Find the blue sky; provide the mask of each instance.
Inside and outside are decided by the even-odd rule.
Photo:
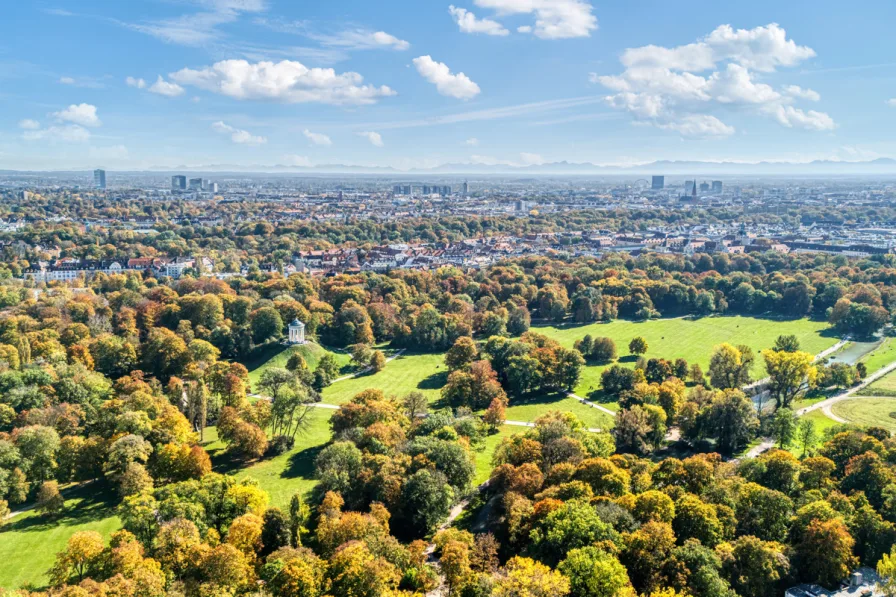
[[[661,159],[759,160],[866,159],[895,155],[896,69],[892,24],[896,19],[896,3],[874,0],[857,4],[819,0],[729,2],[636,0],[605,2],[582,0],[132,0],[37,1],[8,3],[0,28],[0,168],[35,169],[99,167],[114,169],[217,164],[289,165],[348,164],[424,167],[449,162],[529,164],[562,160],[627,165]]]

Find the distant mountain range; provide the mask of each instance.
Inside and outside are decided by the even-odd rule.
[[[755,163],[737,162],[675,161],[666,160],[628,166],[603,165],[562,161],[535,165],[492,165],[472,163],[447,163],[433,168],[401,170],[390,167],[375,167],[339,164],[324,164],[311,167],[300,167],[280,165],[266,166],[214,165],[178,168],[172,171],[243,172],[366,174],[438,174],[533,175],[623,175],[627,174],[700,176],[716,174],[769,175],[798,175],[805,174],[828,175],[871,174],[896,174],[896,159],[880,158],[872,161],[858,161],[854,162],[821,160],[806,163],[765,161]]]
[[[805,163],[764,161],[753,163],[743,162],[673,161],[665,160],[627,166],[574,163],[565,161],[532,165],[492,165],[469,163],[448,163],[429,169],[400,170],[390,167],[376,167],[340,164],[323,164],[309,167],[223,164],[194,166],[164,167],[150,168],[149,173],[177,173],[181,172],[206,173],[337,174],[363,174],[403,176],[417,174],[533,175],[538,176],[563,175],[654,175],[706,177],[712,175],[735,175],[758,176],[762,175],[797,176],[806,175],[827,176],[850,175],[896,175],[896,159],[880,158],[869,161],[843,161],[819,160]],[[16,171],[1,170],[8,175]]]

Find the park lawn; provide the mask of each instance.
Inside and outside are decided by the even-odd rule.
[[[636,336],[644,337],[649,344],[645,358],[686,359],[689,364],[698,363],[706,373],[713,348],[722,343],[750,346],[758,354],[752,376],[759,378],[765,375],[764,362],[757,352],[772,347],[776,338],[781,335],[797,335],[802,350],[816,355],[837,343],[837,337],[830,333],[828,323],[806,319],[792,320],[767,319],[736,316],[662,319],[639,322],[624,320],[578,326],[546,326],[532,327],[533,331],[549,336],[569,348],[588,333],[593,337],[609,337],[615,341],[622,365],[633,366],[636,359],[628,355],[628,344]],[[600,388],[600,375],[609,365],[589,365],[584,368],[579,382],[573,392],[585,398]]]
[[[886,337],[878,347],[868,354],[861,358],[859,362],[865,363],[868,374],[872,374],[896,360],[896,341],[892,338]]]
[[[493,469],[492,462],[492,458],[496,449],[504,439],[528,431],[530,428],[518,426],[502,425],[495,434],[490,435],[486,438],[484,450],[474,452],[476,464],[476,475],[473,482],[473,486],[478,486],[490,478]]]
[[[323,403],[339,405],[347,403],[357,394],[367,389],[380,389],[386,397],[393,396],[401,398],[414,391],[421,391],[432,404],[440,399],[440,391],[447,381],[448,370],[444,363],[444,353],[430,354],[412,354],[404,353],[386,364],[385,368],[380,372],[363,374],[352,378],[336,382],[322,391]]]
[[[896,399],[881,397],[870,397],[866,398],[855,398],[835,403],[831,407],[832,412],[836,415],[857,425],[864,426],[875,426],[884,428],[892,433],[896,431]]]
[[[249,371],[249,379],[251,386],[255,389],[262,373],[267,369],[275,367],[284,368],[288,360],[293,354],[298,353],[302,355],[309,369],[314,370],[322,357],[329,352],[334,355],[341,369],[347,372],[350,365],[351,355],[341,352],[331,351],[313,342],[302,345],[287,346],[280,343],[270,343],[256,348],[244,363]]]
[[[294,448],[287,453],[246,466],[228,459],[224,451],[224,445],[217,438],[216,429],[212,427],[206,429],[204,446],[211,455],[215,472],[235,475],[238,479],[251,478],[258,482],[258,486],[270,495],[270,504],[287,512],[292,495],[298,492],[307,497],[318,481],[314,478],[314,461],[320,451],[329,443],[331,436],[329,422],[334,410],[314,408],[309,415],[309,422],[306,428],[297,434]]]
[[[614,425],[614,418],[608,414],[568,396],[557,394],[545,396],[540,396],[526,400],[513,399],[506,410],[505,420],[528,422],[533,422],[541,416],[550,411],[555,410],[573,413],[589,428],[596,428],[609,431]]]
[[[81,531],[98,531],[107,542],[110,535],[121,528],[121,523],[116,514],[117,497],[109,488],[98,483],[90,483],[65,491],[65,511],[56,518],[51,518],[31,510],[22,513],[7,522],[0,530],[0,588],[14,589],[29,585],[42,588],[48,581],[46,573],[54,563],[56,554],[64,549],[69,538],[75,533]]]
[[[896,397],[896,372],[892,372],[877,380],[857,393],[860,395],[867,396],[878,396]]]
[[[816,425],[816,431],[819,444],[825,442],[823,435],[828,429],[842,425],[825,415],[822,409],[817,409],[804,415],[801,419],[806,419],[814,421]]]

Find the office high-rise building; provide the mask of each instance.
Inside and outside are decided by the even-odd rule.
[[[186,190],[187,186],[187,180],[185,176],[177,175],[172,176],[171,183],[171,191],[182,191]]]
[[[710,191],[710,186],[708,183],[704,182],[700,184],[700,192],[702,193],[706,193]]]
[[[723,185],[722,181],[713,181],[712,184],[712,192],[715,193],[722,193],[723,189]]]
[[[660,190],[664,189],[664,176],[652,176],[652,190]]]
[[[209,181],[208,180],[206,189],[207,188],[208,192],[215,194],[219,191],[218,183]]]
[[[94,170],[94,187],[97,189],[106,190],[106,174],[105,170],[99,169]]]
[[[192,191],[200,191],[203,189],[202,178],[195,178],[189,180],[189,189]]]
[[[466,180],[463,184],[463,196],[466,197],[469,195],[469,185],[467,181]]]

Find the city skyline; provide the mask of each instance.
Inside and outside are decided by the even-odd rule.
[[[354,0],[300,8],[277,0],[194,0],[117,3],[95,0],[9,7],[10,17],[1,24],[0,91],[0,169],[87,169],[130,170],[236,164],[304,168],[333,164],[427,170],[447,163],[510,169],[565,161],[622,167],[662,160],[753,162],[867,161],[896,156],[891,124],[896,114],[896,64],[885,59],[887,25],[896,7],[875,1],[873,21],[836,2],[753,3],[749,6],[728,6],[702,1],[611,6],[580,0],[472,0],[453,4],[394,1],[376,8]]]

